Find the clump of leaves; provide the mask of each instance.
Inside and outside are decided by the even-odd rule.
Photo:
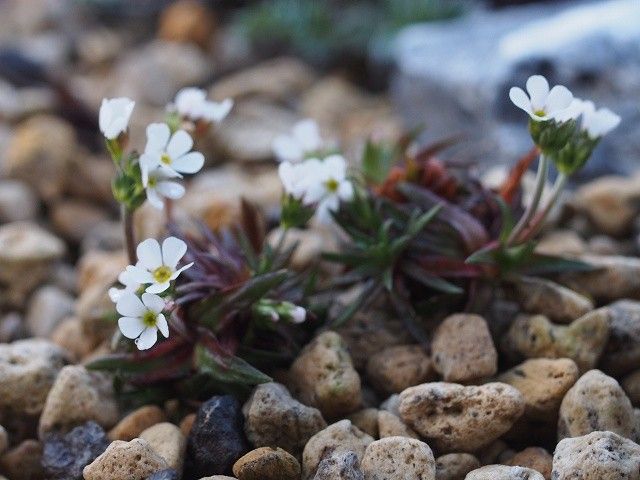
[[[189,246],[184,260],[194,263],[177,281],[174,300],[168,320],[171,331],[169,338],[146,351],[133,350],[129,341],[118,344],[120,351],[91,362],[89,368],[113,372],[117,386],[124,398],[131,397],[135,402],[154,401],[169,398],[203,399],[217,392],[245,393],[254,385],[270,381],[269,371],[287,365],[295,355],[306,338],[307,329],[294,326],[300,315],[304,291],[300,277],[285,268],[296,246],[271,248],[265,241],[259,217],[254,209],[245,203],[243,207],[244,228],[215,234],[201,225],[195,235],[175,228],[173,234],[182,238]]]
[[[502,190],[498,192],[489,191],[470,172],[469,168],[449,166],[439,161],[434,155],[453,141],[447,140],[410,154],[405,140],[396,145],[369,143],[365,149],[362,164],[362,175],[368,187],[359,190],[353,202],[343,204],[333,218],[347,237],[340,252],[327,254],[326,259],[343,264],[344,274],[333,282],[333,286],[362,285],[361,293],[353,303],[339,310],[332,320],[338,324],[344,322],[381,292],[386,292],[391,303],[414,336],[420,341],[427,340],[420,317],[463,309],[472,310],[478,308],[479,290],[524,275],[541,275],[560,271],[589,268],[581,262],[542,255],[535,252],[535,240],[527,237],[514,243],[507,242],[514,224],[513,217],[522,211],[518,189],[521,177],[532,157],[528,155],[516,167]]]

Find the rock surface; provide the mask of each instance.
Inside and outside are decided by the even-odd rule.
[[[470,472],[465,478],[465,480],[544,480],[542,474],[534,470],[517,466],[493,465],[489,465]]]
[[[373,442],[367,446],[361,464],[362,470],[367,480],[384,480],[392,478],[402,478],[408,480],[435,480],[435,462],[433,454],[428,445],[420,440],[403,437],[388,437]]]
[[[365,478],[360,468],[360,463],[357,455],[352,452],[342,452],[340,453],[334,453],[324,458],[319,464],[313,480],[364,480]]]
[[[506,462],[507,465],[524,467],[529,468],[541,473],[546,480],[550,480],[551,478],[553,457],[544,449],[540,447],[529,447],[517,453]]]
[[[166,461],[151,448],[147,442],[141,439],[135,439],[129,442],[117,440],[111,443],[105,452],[84,468],[83,473],[84,480],[111,480],[118,478],[133,480],[146,480],[148,476],[158,471],[168,468]]]
[[[185,458],[186,446],[186,439],[178,427],[172,423],[162,422],[154,425],[146,429],[140,433],[139,437],[147,442],[151,448],[165,460],[169,467],[178,472],[182,472]]]
[[[387,348],[373,355],[368,361],[366,367],[366,377],[377,390],[387,394],[398,393],[409,387],[435,379],[435,372],[430,358],[420,345],[399,345]]]
[[[337,333],[328,331],[321,334],[305,347],[291,366],[290,375],[294,395],[304,403],[318,408],[326,419],[334,419],[340,415],[352,412],[361,405],[361,384],[359,375],[354,368],[345,344]]]
[[[520,392],[512,386],[501,383],[490,383],[480,386],[465,387],[458,384],[435,382],[409,388],[400,395],[400,413],[403,420],[442,452],[473,452],[495,440],[507,431],[524,412],[525,402]]]
[[[261,447],[249,452],[235,462],[233,466],[233,474],[240,480],[299,480],[301,473],[300,465],[294,456],[280,448]]]
[[[118,440],[129,441],[139,436],[142,431],[158,423],[165,421],[166,417],[163,411],[158,407],[154,405],[146,405],[135,410],[124,417],[109,431],[109,439],[114,440]]]
[[[431,347],[432,351],[432,359],[435,370],[439,372],[446,382],[466,382],[492,376],[497,372],[497,353],[486,322],[481,316],[470,314],[454,314],[444,320],[435,332]]]
[[[623,375],[635,369],[640,367],[640,302],[628,300],[618,300],[607,307],[609,314],[609,339],[599,365],[603,371],[616,376]]]
[[[266,383],[256,387],[242,409],[245,420],[245,432],[250,442],[256,447],[268,446],[280,447],[293,454],[300,454],[309,438],[327,426],[319,410],[305,405],[292,398],[286,387],[277,383]]]
[[[465,453],[452,453],[443,455],[437,458],[435,463],[436,471],[435,476],[436,480],[464,480],[467,474],[473,470],[480,468],[480,462],[475,456]]]
[[[633,442],[612,432],[596,431],[580,437],[563,439],[559,442],[554,453],[552,480],[617,480],[621,479],[630,480],[640,480],[640,446]]]

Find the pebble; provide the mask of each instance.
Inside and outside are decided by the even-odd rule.
[[[111,427],[118,421],[119,415],[118,407],[115,399],[111,379],[103,374],[96,372],[91,372],[81,365],[70,365],[63,368],[58,375],[47,397],[40,420],[38,429],[40,438],[44,438],[45,434],[55,431],[67,431],[74,427],[87,421],[92,420],[105,428]]]
[[[533,358],[572,358],[582,372],[594,368],[606,346],[609,333],[609,315],[606,308],[596,310],[576,320],[569,325],[555,325],[542,315],[519,315],[513,323],[507,333],[502,339],[502,349],[508,354],[516,357]]]
[[[507,465],[524,467],[532,469],[542,474],[545,480],[551,480],[553,456],[543,448],[539,447],[529,447],[517,453],[506,462]]]
[[[378,412],[378,435],[380,439],[388,437],[393,437],[398,436],[419,439],[419,435],[409,427],[397,416],[387,411],[382,410]]]
[[[234,397],[229,395],[215,396],[202,404],[199,409],[187,441],[187,469],[194,478],[213,474],[224,474],[231,471],[232,466],[248,449],[243,430],[243,418],[240,405]]]
[[[307,443],[304,449],[302,457],[302,462],[303,478],[308,479],[313,477],[320,463],[328,453],[337,454],[348,452],[353,452],[360,461],[363,456],[366,448],[374,439],[354,426],[349,420],[342,420],[329,426],[312,437]]]
[[[261,447],[249,452],[235,462],[233,466],[233,474],[240,480],[299,480],[301,473],[300,465],[296,458],[286,451],[280,448],[265,447]]]
[[[78,244],[91,232],[102,223],[108,221],[108,214],[105,210],[90,203],[85,200],[62,200],[56,202],[51,208],[49,214],[54,231],[62,237],[73,243]]]
[[[640,405],[640,370],[637,370],[627,376],[622,380],[621,384],[627,395],[630,400],[634,406]]]
[[[561,404],[558,425],[558,439],[582,436],[595,431],[610,431],[628,438],[635,438],[635,422],[633,408],[630,401],[616,380],[606,375],[599,370],[591,370],[584,374],[566,394]]]
[[[138,408],[125,416],[109,431],[108,435],[110,440],[118,440],[129,441],[139,436],[142,431],[158,423],[166,421],[166,416],[162,410],[157,405],[147,405]]]
[[[441,374],[446,382],[466,382],[492,376],[497,372],[497,353],[486,322],[481,316],[472,314],[455,314],[446,318],[440,325],[435,332],[431,347],[433,364],[436,371]]]
[[[640,259],[635,257],[594,255],[581,255],[578,259],[591,265],[595,269],[588,271],[564,273],[558,276],[558,281],[569,288],[593,298],[600,303],[608,303],[623,298],[636,299],[640,298]]]
[[[568,288],[546,279],[534,277],[521,277],[514,285],[514,291],[516,299],[525,312],[544,315],[552,321],[559,323],[570,323],[593,310],[594,304],[586,297]]]
[[[259,385],[255,388],[251,396],[244,405],[242,409],[245,421],[245,432],[252,445],[256,447],[268,446],[275,447],[280,447],[292,454],[299,455],[309,439],[318,432],[327,426],[319,410],[305,405],[294,399],[283,385],[271,382]]]
[[[317,337],[303,349],[292,365],[290,371],[290,377],[292,384],[292,393],[305,404],[318,408],[326,419],[332,419],[355,411],[361,404],[361,385],[360,378],[352,363],[345,344],[337,332],[327,331]]]
[[[150,475],[146,480],[180,480],[181,476],[177,471],[171,468],[160,470]]]
[[[628,300],[620,300],[610,304],[607,308],[609,312],[609,340],[600,360],[599,368],[608,373],[615,376],[622,376],[640,367],[640,302]]]
[[[109,445],[109,441],[102,427],[94,422],[88,422],[83,425],[76,427],[64,435],[56,434],[48,435],[44,441],[42,464],[50,480],[82,480],[83,469],[105,451]]]
[[[552,480],[558,480],[640,480],[640,445],[609,431],[596,431],[583,436],[561,440],[556,447],[553,459],[553,465]]]
[[[587,244],[576,231],[568,229],[562,229],[558,230],[554,230],[544,235],[539,241],[536,248],[536,252],[541,254],[555,256],[576,256],[584,254],[587,250]]]
[[[0,296],[0,303],[6,302],[17,305],[22,305],[28,294],[49,275],[53,262],[62,258],[67,248],[61,240],[34,223],[28,222],[14,222],[0,226],[0,284],[6,289]],[[26,276],[25,272],[30,272]]]
[[[148,443],[144,440],[137,438],[129,442],[116,440],[111,443],[106,450],[90,464],[83,469],[84,480],[111,480],[116,479],[139,480],[146,480],[148,476],[158,471],[168,468],[166,461],[150,447]]]
[[[42,465],[42,444],[37,441],[29,439],[24,441],[10,450],[0,457],[0,472],[4,473],[11,480],[43,480],[46,478]]]
[[[418,433],[429,440],[440,452],[473,452],[487,445],[509,430],[514,423],[524,413],[525,403],[520,392],[512,386],[501,383],[489,383],[479,386],[464,386],[452,383],[437,382],[411,387],[400,394],[400,413],[403,420]]]
[[[32,220],[36,217],[39,209],[39,202],[37,197],[31,188],[26,183],[16,180],[0,179],[0,222],[5,223]]]
[[[420,345],[399,345],[386,348],[372,356],[366,364],[366,377],[375,389],[386,394],[398,393],[411,386],[435,380],[436,375],[430,357]]]
[[[357,455],[353,452],[349,452],[334,453],[330,454],[321,461],[313,480],[366,480],[360,468],[360,463]]]
[[[0,408],[8,410],[16,414],[37,415],[42,411],[48,394],[59,372],[68,361],[66,352],[54,344],[44,339],[27,339],[8,344],[0,344]]]
[[[488,465],[472,471],[465,476],[465,480],[544,480],[544,477],[538,472],[534,470],[517,466],[493,465]]]
[[[64,190],[67,178],[76,153],[77,142],[75,132],[71,125],[60,118],[48,115],[36,115],[20,123],[12,137],[5,153],[4,166],[6,173],[9,177],[23,181],[35,190],[41,198],[47,201],[60,197]]]
[[[358,428],[369,435],[375,438],[379,438],[378,421],[378,414],[379,410],[375,408],[366,408],[349,415],[347,418],[349,420]]]
[[[373,442],[367,446],[361,464],[361,468],[367,480],[383,480],[401,478],[405,480],[435,480],[435,462],[433,454],[429,446],[420,440],[403,437],[388,437]]]
[[[181,421],[179,426],[181,431],[185,437],[188,437],[190,433],[196,418],[196,414],[195,413],[191,413],[187,415],[181,420]]]
[[[436,471],[435,476],[436,480],[464,480],[467,474],[473,470],[480,468],[480,462],[475,456],[467,453],[452,453],[443,455],[437,458],[435,463]]]
[[[30,301],[25,320],[28,329],[33,336],[38,337],[50,337],[57,326],[67,317],[73,313],[74,305],[74,298],[63,290],[55,286],[50,285],[46,285],[35,291]]]
[[[9,445],[9,439],[8,434],[5,428],[1,425],[0,426],[0,455],[1,455],[8,449]]]
[[[171,423],[165,422],[160,422],[146,429],[140,433],[139,437],[147,442],[151,448],[163,458],[164,458],[170,468],[182,473],[185,457],[186,447],[186,439],[177,426]]]
[[[70,317],[61,321],[56,327],[50,336],[52,342],[64,349],[72,356],[74,360],[79,361],[92,353],[97,345],[93,338],[84,332],[80,320],[76,317]]]
[[[525,403],[525,416],[531,419],[540,420],[554,420],[557,416],[560,405],[565,394],[575,383],[579,376],[578,367],[572,359],[552,359],[539,358],[530,359],[500,375],[497,380],[517,388],[522,393]]]
[[[204,5],[196,1],[190,0],[180,0],[166,7],[160,16],[157,36],[162,39],[169,41],[188,43],[192,43],[204,49],[208,49],[213,38],[216,28],[216,20],[211,10]]]

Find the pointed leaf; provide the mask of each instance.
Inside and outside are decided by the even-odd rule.
[[[241,358],[234,356],[224,358],[215,355],[202,344],[197,344],[195,350],[195,364],[199,371],[208,375],[219,381],[233,384],[256,385],[263,383],[272,382],[271,378],[255,368]]]

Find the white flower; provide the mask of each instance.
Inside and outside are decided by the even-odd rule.
[[[571,120],[576,120],[583,114],[585,101],[574,97],[572,101],[569,106],[565,109],[559,112],[554,116],[554,120],[561,123]]]
[[[536,121],[543,121],[553,119],[564,110],[568,108],[572,102],[573,96],[571,92],[564,86],[558,85],[549,90],[549,85],[545,77],[538,75],[533,75],[527,80],[526,85],[528,95],[520,87],[512,87],[509,93],[509,97],[514,104],[529,114],[532,119]]]
[[[141,284],[134,279],[130,273],[125,270],[118,275],[118,280],[125,288],[121,289],[114,287],[110,288],[108,292],[110,299],[115,303],[125,294],[134,293],[140,288]]]
[[[141,284],[152,284],[146,288],[146,292],[151,293],[160,293],[166,290],[170,286],[170,282],[178,277],[181,272],[191,267],[193,263],[188,264],[178,269],[177,265],[186,252],[187,246],[185,242],[175,237],[169,237],[162,242],[162,248],[158,241],[152,238],[145,240],[138,245],[137,250],[138,263],[135,266],[131,265],[127,266],[126,271],[130,273],[132,279]]]
[[[188,87],[180,90],[176,96],[175,101],[175,107],[177,111],[181,116],[195,120],[204,120],[208,122],[214,122],[218,123],[224,119],[229,113],[233,105],[233,100],[227,98],[221,102],[208,101],[204,90],[192,87]]]
[[[164,203],[163,198],[173,199],[173,200],[181,198],[185,193],[185,187],[182,185],[170,179],[177,177],[159,168],[149,171],[146,175],[146,183],[145,187],[147,198],[151,205],[160,210],[164,209]]]
[[[295,198],[300,199],[304,196],[307,186],[310,180],[313,180],[312,175],[314,174],[310,170],[315,169],[314,163],[309,161],[295,164],[285,161],[280,164],[278,170],[279,176],[283,184],[284,189],[287,194],[291,195]]]
[[[621,120],[619,116],[607,108],[596,109],[594,103],[590,101],[583,101],[582,120],[582,129],[587,132],[587,133],[591,139],[598,139],[605,135],[618,126]]]
[[[322,140],[317,123],[311,119],[305,119],[295,124],[290,135],[280,135],[275,138],[272,145],[273,152],[279,161],[286,161],[294,163],[302,161],[308,153],[317,152],[322,146]]]
[[[119,298],[116,305],[117,312],[122,316],[118,321],[118,325],[120,330],[124,336],[131,339],[135,339],[135,344],[139,350],[146,350],[152,347],[157,341],[157,332],[160,331],[166,339],[169,335],[169,328],[165,316],[161,313],[165,307],[165,303],[163,299],[157,295],[149,293],[143,293],[140,300],[134,293],[127,293]]]
[[[315,159],[311,159],[304,162],[307,166],[305,188],[303,202],[308,205],[313,204],[317,204],[317,215],[320,221],[326,221],[330,218],[328,212],[337,210],[340,201],[348,201],[352,199],[354,193],[352,184],[346,177],[346,160],[340,155],[331,155],[322,161]]]
[[[109,99],[103,99],[101,105],[99,113],[99,127],[104,136],[110,140],[116,139],[119,135],[127,130],[130,118],[136,102],[124,97]]]
[[[303,323],[306,319],[306,309],[300,306],[295,306],[292,311],[291,313],[291,317],[292,321],[296,324]]]
[[[149,172],[156,168],[161,168],[173,176],[181,177],[183,173],[190,174],[198,172],[204,164],[204,156],[200,152],[190,151],[193,145],[193,141],[190,135],[184,130],[178,130],[172,136],[169,127],[166,123],[154,123],[147,126],[147,142],[144,153],[140,157],[143,185],[147,186]]]

